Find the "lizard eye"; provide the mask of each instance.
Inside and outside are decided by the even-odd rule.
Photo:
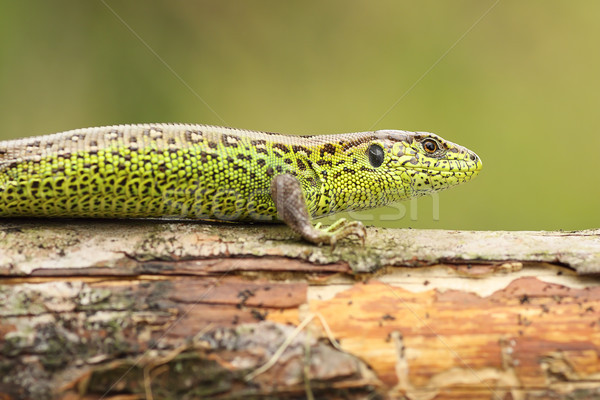
[[[376,168],[380,166],[383,162],[384,158],[384,152],[381,146],[380,146],[376,144],[371,144],[368,150],[368,152],[369,160],[371,165]]]
[[[422,145],[424,149],[427,153],[434,153],[439,149],[439,145],[438,144],[435,140],[431,139],[427,139],[425,140],[424,140]]]

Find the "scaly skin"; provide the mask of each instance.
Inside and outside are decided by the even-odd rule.
[[[309,241],[317,243],[333,243],[338,239],[352,234],[361,237],[362,225],[356,223],[333,231],[307,228],[308,219],[345,211],[373,208],[443,189],[468,181],[478,174],[482,164],[475,153],[432,134],[389,130],[321,136],[292,136],[201,125],[171,124],[143,124],[81,129],[51,135],[0,142],[0,216],[139,218],[167,217],[245,221],[254,220],[270,221],[282,219]],[[302,229],[283,214],[287,206],[292,214],[304,203],[308,217],[295,216],[306,229]],[[274,199],[275,184],[289,189],[284,198]],[[369,152],[379,150],[372,146],[380,147],[384,159],[370,159]],[[430,154],[425,147],[432,149],[432,140],[439,149]],[[297,200],[292,206],[285,205],[289,197]],[[305,233],[312,229],[313,237]]]

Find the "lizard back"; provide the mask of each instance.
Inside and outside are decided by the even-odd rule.
[[[269,193],[270,176],[284,170],[285,161],[277,156],[277,142],[296,142],[296,137],[202,125],[174,124],[141,124],[79,129],[50,135],[0,142],[0,216],[17,216],[113,217],[117,218],[156,217],[198,218],[236,220],[273,220],[277,215]]]

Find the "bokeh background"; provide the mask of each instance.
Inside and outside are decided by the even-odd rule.
[[[600,168],[600,1],[519,0],[396,1],[171,1],[0,1],[0,140],[99,125],[144,122],[192,122],[298,134],[394,129],[430,131],[475,150],[485,163],[481,175],[470,183],[442,193],[438,199],[426,198],[397,207],[351,215],[377,226],[451,229],[566,230],[600,227]]]

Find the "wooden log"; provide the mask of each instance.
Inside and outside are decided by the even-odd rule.
[[[286,226],[136,221],[61,220],[14,220],[0,222],[0,399],[120,399],[280,397],[299,398],[516,399],[561,398],[598,398],[600,390],[600,230],[573,232],[474,232],[369,228],[366,246],[344,241],[334,249],[303,244]]]

